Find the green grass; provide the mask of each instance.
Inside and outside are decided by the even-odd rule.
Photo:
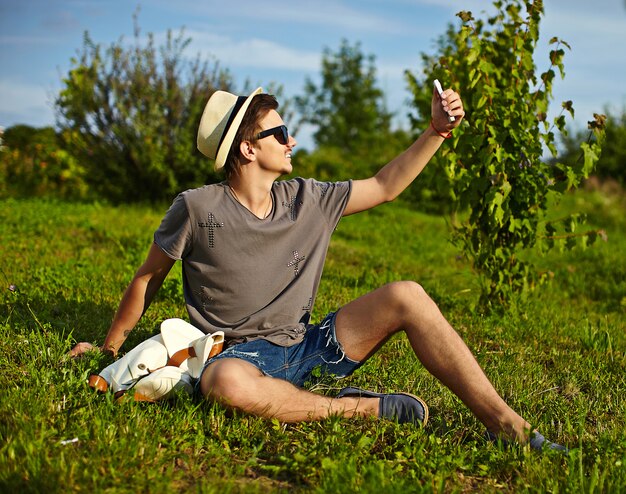
[[[476,312],[479,284],[470,267],[449,242],[444,219],[413,212],[398,203],[342,220],[332,242],[315,310],[315,318],[391,280],[412,279],[421,283],[442,308],[507,401],[549,437],[576,448],[568,458],[550,454],[539,455],[522,448],[503,450],[482,440],[483,428],[462,404],[416,362],[404,337],[395,337],[353,377],[339,383],[327,381],[321,391],[330,393],[347,384],[378,390],[412,390],[427,399],[433,416],[427,428],[421,429],[373,420],[331,420],[291,425],[239,415],[230,416],[221,409],[183,396],[168,404],[114,403],[110,396],[93,394],[86,384],[88,375],[109,363],[105,356],[93,355],[81,360],[67,360],[66,353],[76,341],[101,342],[125,287],[143,259],[164,210],[28,200],[0,201],[0,491],[5,492],[431,492],[615,492],[626,491],[626,261],[626,202],[623,197],[581,192],[564,199],[560,210],[588,212],[591,227],[606,229],[608,240],[585,250],[552,253],[536,260],[539,269],[551,273],[551,280],[501,316]],[[161,292],[125,345],[126,350],[157,331],[161,319],[185,316],[179,266],[168,277]]]

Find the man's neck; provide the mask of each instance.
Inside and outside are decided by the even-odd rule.
[[[233,197],[243,206],[260,219],[263,219],[269,215],[273,206],[272,202],[271,189],[274,181],[254,182],[239,175],[228,180],[228,184],[231,190]]]

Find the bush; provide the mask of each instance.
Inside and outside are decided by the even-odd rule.
[[[0,151],[0,197],[15,197],[48,196],[67,199],[83,199],[87,197],[88,191],[86,180],[86,170],[65,150],[61,148],[61,139],[51,126],[38,129],[24,125],[18,125],[7,129],[3,136],[3,145]]]
[[[196,148],[197,127],[206,101],[216,89],[230,90],[231,79],[227,71],[221,70],[217,63],[210,64],[200,59],[190,60],[183,56],[190,41],[182,31],[175,37],[169,30],[164,46],[156,47],[151,33],[144,44],[136,25],[134,46],[129,46],[121,40],[112,44],[106,49],[93,43],[86,32],[80,57],[72,59],[73,66],[64,80],[65,87],[55,101],[66,148],[88,171],[88,182],[98,195],[114,202],[169,200],[182,189],[198,186],[217,178],[211,164]]]

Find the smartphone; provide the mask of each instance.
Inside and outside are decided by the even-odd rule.
[[[434,81],[434,85],[440,97],[441,97],[442,93],[443,93],[443,89],[438,79],[435,79]],[[455,121],[455,117],[453,116],[448,112],[448,117],[450,122],[454,122]]]

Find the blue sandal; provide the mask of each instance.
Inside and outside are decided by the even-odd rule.
[[[380,398],[379,412],[378,417],[383,419],[394,420],[400,423],[413,423],[417,425],[425,426],[428,420],[429,414],[428,408],[425,402],[419,397],[406,393],[390,393],[386,394],[373,392],[353,387],[345,387],[338,393],[337,398],[347,397]]]

